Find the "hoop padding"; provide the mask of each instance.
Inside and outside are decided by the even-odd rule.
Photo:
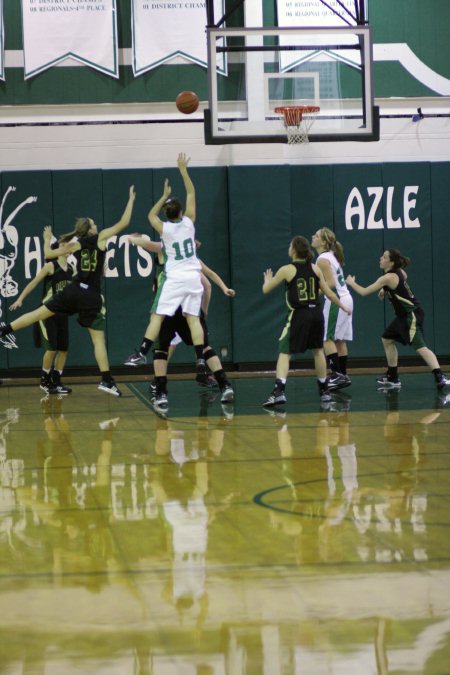
[[[288,144],[309,143],[308,133],[316,117],[316,114],[320,111],[320,107],[316,106],[279,106],[274,109],[274,112],[280,115],[282,122],[287,134]]]

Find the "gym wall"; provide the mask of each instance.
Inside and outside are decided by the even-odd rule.
[[[277,341],[286,313],[282,287],[265,297],[261,290],[264,269],[276,269],[288,261],[287,251],[291,237],[299,233],[309,238],[322,225],[333,228],[346,253],[346,273],[356,274],[358,282],[366,286],[380,275],[378,259],[386,247],[396,247],[412,259],[409,281],[426,310],[426,337],[429,346],[442,356],[450,355],[449,339],[450,317],[447,298],[450,279],[448,259],[448,230],[450,163],[415,162],[349,165],[293,166],[286,165],[192,168],[190,172],[197,189],[197,237],[201,242],[200,257],[237,291],[232,301],[214,287],[209,319],[210,342],[226,363],[273,363],[277,355]],[[71,230],[77,216],[91,216],[101,228],[114,224],[120,217],[128,198],[129,185],[134,184],[138,195],[128,233],[139,232],[153,236],[147,218],[149,208],[160,195],[166,175],[171,180],[174,195],[185,196],[177,169],[162,169],[3,172],[0,177],[2,201],[1,220],[1,321],[8,321],[40,304],[42,289],[38,287],[15,313],[8,309],[23,288],[40,269],[43,225],[52,224],[56,235]],[[150,255],[128,245],[126,233],[110,243],[104,288],[107,308],[107,339],[112,366],[119,366],[141,339],[149,318],[153,263]],[[392,310],[374,295],[366,298],[355,296],[353,357],[370,358],[383,356],[379,337],[385,323],[392,317]],[[0,351],[0,368],[7,371],[40,366],[43,351],[34,348],[31,327],[16,334],[20,349]],[[72,319],[68,366],[94,366],[92,350],[88,334]],[[183,347],[176,354],[177,363],[191,363],[193,351]]]

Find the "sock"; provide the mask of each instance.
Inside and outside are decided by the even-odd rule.
[[[319,383],[324,384],[326,382],[326,378],[317,378]]]
[[[388,373],[388,378],[390,378],[394,379],[398,377],[398,367],[396,366],[394,367],[388,366],[388,370],[387,375]]]
[[[439,381],[441,378],[443,374],[441,368],[437,367],[439,368],[433,369],[433,371],[432,372],[434,376],[436,381]]]
[[[103,382],[110,383],[113,381],[110,371],[108,370],[109,371],[101,372],[101,377]]]
[[[335,352],[331,354],[329,354],[327,358],[330,366],[330,368],[333,373],[340,372],[339,365],[339,359],[338,354],[339,353]]]
[[[158,394],[163,393],[167,393],[167,376],[155,376],[156,391]]]
[[[42,368],[42,373],[47,375],[49,374],[51,369],[48,369]]]
[[[277,378],[276,377],[275,386],[275,387],[282,390],[283,391],[285,390],[286,380],[285,378]],[[284,383],[283,380],[283,379],[284,379]]]
[[[225,371],[221,369],[214,372],[213,373],[213,374],[216,380],[219,385],[219,388],[222,389],[226,386],[227,382]]]
[[[284,385],[286,384],[287,378],[279,378],[279,381]]]
[[[144,337],[140,346],[140,353],[143,355],[147,355],[147,354],[150,350],[152,346],[154,341],[148,339]]]
[[[346,375],[347,373],[347,355],[343,355],[345,356],[339,356],[339,370],[342,374]]]
[[[197,359],[204,359],[204,353],[203,355],[204,349],[204,345],[194,345],[196,356]]]

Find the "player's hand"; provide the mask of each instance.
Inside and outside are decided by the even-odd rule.
[[[234,290],[230,288],[226,288],[224,291],[225,295],[227,295],[229,297],[235,297],[236,294]]]
[[[10,304],[10,308],[11,310],[15,310],[21,307],[22,307],[22,301],[19,297],[11,306]]]
[[[43,232],[43,236],[44,240],[49,241],[50,241],[53,235],[51,226],[45,226]]]
[[[179,153],[177,161],[178,167],[181,171],[182,168],[186,168],[189,163],[190,159],[185,153]]]
[[[378,297],[380,300],[384,300],[385,296],[385,292],[383,288],[381,289],[380,289],[378,293]]]
[[[165,200],[166,199],[170,196],[171,192],[171,188],[168,177],[167,179],[166,177],[164,184],[163,196]]]
[[[134,201],[136,197],[136,193],[135,190],[134,185],[131,185],[129,189],[129,199],[133,200]]]
[[[346,284],[353,288],[356,281],[356,277],[353,275],[348,275],[346,278]]]
[[[264,281],[265,283],[272,280],[273,278],[273,272],[271,268],[268,268],[264,273]]]

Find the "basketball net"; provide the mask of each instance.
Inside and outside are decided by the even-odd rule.
[[[317,114],[321,109],[317,106],[282,106],[274,108],[274,112],[281,116],[281,120],[287,135],[288,144],[309,143],[309,132]]]

